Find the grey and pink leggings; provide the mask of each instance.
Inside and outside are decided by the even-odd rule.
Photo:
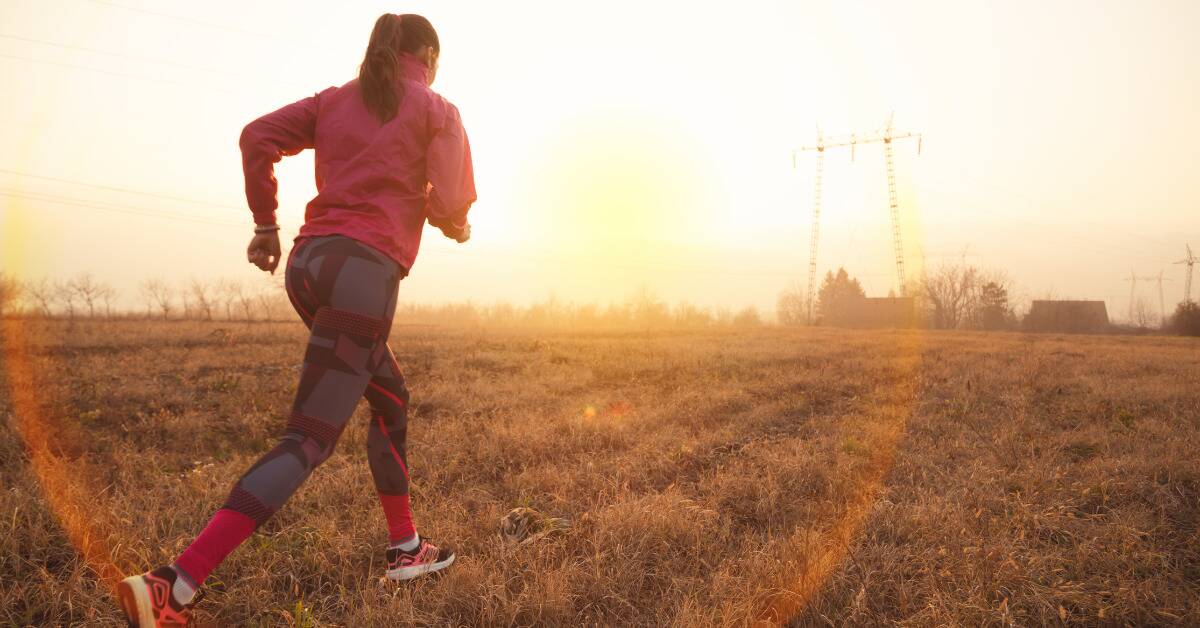
[[[415,535],[409,504],[408,472],[405,450],[408,394],[403,377],[387,341],[396,305],[398,284],[405,272],[396,262],[369,247],[342,235],[303,239],[291,251],[285,273],[285,285],[292,304],[310,331],[298,388],[285,431],[273,449],[260,458],[234,485],[227,501],[174,564],[199,586],[216,566],[286,502],[318,465],[329,457],[360,398],[366,397],[372,411],[367,444],[369,465],[382,504],[391,542],[403,541]]]

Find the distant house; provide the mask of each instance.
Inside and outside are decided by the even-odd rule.
[[[1101,333],[1107,330],[1109,325],[1105,303],[1101,301],[1085,301],[1035,300],[1023,323],[1028,331],[1075,333]]]
[[[915,326],[916,322],[915,300],[911,297],[868,297],[851,301],[846,303],[840,320],[831,322],[842,326],[864,328],[910,328]]]

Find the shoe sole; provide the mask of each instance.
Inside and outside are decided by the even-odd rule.
[[[153,628],[155,624],[151,601],[144,582],[141,576],[132,576],[120,581],[117,591],[121,607],[127,617],[128,625],[132,628]]]
[[[438,571],[450,566],[454,561],[457,555],[451,555],[447,560],[421,565],[397,568],[388,570],[385,575],[389,580],[396,581],[402,581],[412,579],[430,573]]]

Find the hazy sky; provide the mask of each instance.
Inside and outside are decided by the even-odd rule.
[[[0,264],[25,277],[65,277],[87,270],[133,297],[142,279],[257,278],[243,251],[252,229],[244,201],[237,138],[243,125],[263,113],[354,77],[374,19],[384,11],[423,13],[438,27],[443,47],[437,89],[460,107],[474,148],[480,200],[472,212],[473,240],[459,247],[430,229],[401,297],[413,301],[614,301],[645,285],[668,301],[773,308],[778,292],[806,277],[814,161],[806,153],[792,169],[791,149],[812,142],[818,125],[829,135],[878,128],[894,110],[897,127],[924,133],[922,154],[913,142],[896,142],[909,268],[957,257],[1009,272],[1025,297],[1104,298],[1116,318],[1128,310],[1130,269],[1144,276],[1166,271],[1168,309],[1182,296],[1184,242],[1200,252],[1200,37],[1200,2],[604,2],[353,2],[217,2],[113,0],[0,0]],[[882,150],[876,145],[826,155],[820,269],[843,265],[874,294],[885,294],[895,281]],[[279,169],[283,233],[293,235],[314,192],[311,154],[285,160]],[[1157,287],[1142,282],[1138,291],[1157,305]]]

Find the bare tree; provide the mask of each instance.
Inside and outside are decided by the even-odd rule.
[[[634,291],[627,301],[630,312],[634,322],[643,327],[659,327],[666,326],[670,321],[670,312],[666,303],[660,300],[657,294],[647,286],[643,285]]]
[[[265,288],[253,296],[258,305],[260,311],[265,320],[273,320],[272,311],[272,303],[274,299],[273,291]]]
[[[22,283],[15,278],[4,273],[0,272],[0,316],[7,314],[11,314],[16,308],[22,292],[23,287]]]
[[[748,306],[737,313],[733,319],[733,324],[737,326],[748,327],[756,327],[762,325],[762,319],[756,307],[752,306]]]
[[[94,317],[96,304],[101,301],[103,294],[107,288],[106,284],[97,281],[88,273],[83,273],[66,284],[67,289],[87,307],[89,317]]]
[[[934,269],[926,271],[921,280],[920,294],[928,309],[932,326],[941,329],[956,329],[964,322],[969,313],[973,311],[979,293],[980,275],[978,269],[963,262],[951,264],[944,264]]]
[[[194,279],[190,282],[188,291],[192,303],[196,309],[198,314],[202,315],[204,320],[211,321],[213,313],[214,302],[212,286],[198,279]]]
[[[76,306],[76,293],[71,281],[59,281],[54,284],[53,292],[55,300],[61,303],[63,308],[69,319],[74,319]]]
[[[110,284],[101,284],[99,296],[99,299],[103,305],[105,318],[112,318],[113,314],[113,303],[117,296],[116,290]]]
[[[287,297],[283,284],[282,277],[267,277],[258,290],[252,295],[247,295],[247,298],[256,304],[258,315],[264,320],[272,321],[279,320],[290,320],[292,309],[291,300]]]
[[[231,292],[233,299],[241,309],[245,320],[249,321],[253,320],[253,309],[254,297],[242,282],[231,282]]]
[[[157,278],[145,281],[140,288],[147,301],[148,312],[151,308],[157,308],[162,314],[164,320],[168,319],[172,308],[171,288],[162,280]]]
[[[1135,326],[1141,328],[1147,328],[1151,327],[1153,322],[1159,319],[1159,317],[1149,300],[1144,297],[1139,297],[1135,303],[1133,310],[1133,320],[1130,322]]]
[[[782,291],[778,298],[776,312],[777,321],[783,325],[801,325],[807,323],[807,309],[804,297],[798,286],[794,289]]]
[[[673,307],[671,312],[673,323],[680,326],[691,327],[700,327],[710,325],[713,319],[710,314],[706,309],[699,307],[687,302],[680,302]]]
[[[52,313],[52,306],[56,298],[56,287],[47,278],[43,278],[36,282],[31,281],[27,283],[25,292],[43,317],[49,318]]]
[[[239,284],[236,280],[224,279],[216,282],[213,287],[214,301],[217,301],[224,311],[227,320],[233,320],[233,310],[236,300],[236,294],[239,288]]]

